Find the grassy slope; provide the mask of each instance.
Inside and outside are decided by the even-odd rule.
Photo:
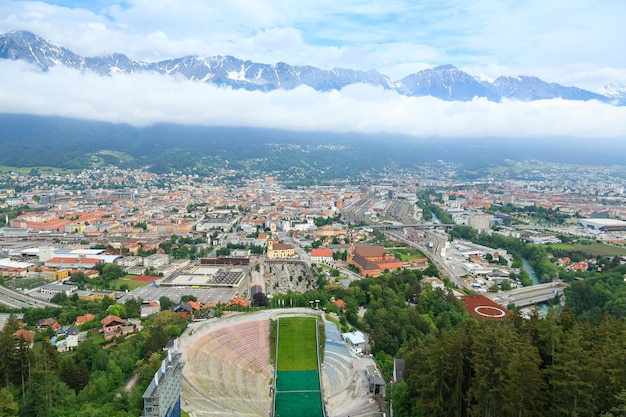
[[[389,251],[397,258],[403,261],[407,261],[415,259],[420,259],[425,258],[425,255],[421,252],[417,250],[407,249],[393,249]]]
[[[131,291],[137,288],[143,286],[151,284],[148,282],[140,281],[129,279],[119,279],[111,282],[111,288],[115,288],[119,290],[121,285],[125,284],[129,287],[129,291]]]
[[[317,357],[315,327],[317,321],[313,318],[280,318],[278,357],[278,371],[301,370],[317,370]]]
[[[601,243],[593,243],[588,245],[580,244],[561,244],[549,245],[550,248],[558,249],[581,252],[590,254],[594,256],[621,256],[626,255],[626,248],[603,244]]]

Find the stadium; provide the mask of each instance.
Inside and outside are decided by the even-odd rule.
[[[375,381],[371,370],[377,366],[368,355],[358,355],[343,339],[334,322],[327,321],[320,311],[308,308],[268,310],[250,314],[241,313],[203,322],[192,323],[181,337],[179,345],[187,364],[183,370],[182,409],[194,417],[213,416],[254,416],[345,417],[350,416],[381,417],[381,397],[374,394],[385,390],[380,381]],[[271,329],[275,329],[277,348],[270,353]]]
[[[584,229],[588,229],[592,230],[605,232],[618,231],[626,231],[626,222],[624,221],[613,219],[580,219],[579,223]]]

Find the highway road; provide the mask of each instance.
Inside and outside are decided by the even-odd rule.
[[[424,242],[424,244],[418,244],[407,239],[399,233],[390,231],[384,232],[392,237],[401,241],[410,246],[417,248],[429,258],[436,265],[439,270],[460,288],[464,288],[463,280],[450,268],[446,260],[441,255],[441,251],[444,247],[447,241],[447,237],[433,231],[426,230],[427,239]],[[433,247],[431,248],[426,247],[426,242],[433,242]]]
[[[383,228],[383,232],[392,238],[403,242],[410,246],[418,248],[433,262],[441,272],[443,276],[447,276],[458,288],[464,288],[465,284],[461,278],[465,271],[456,271],[446,258],[446,253],[448,238],[447,234],[420,227],[421,231],[425,236],[425,240],[418,242],[405,238],[403,231],[398,224],[397,228]],[[501,291],[497,293],[490,293],[486,295],[500,305],[507,306],[510,302],[519,307],[525,307],[543,302],[562,294],[567,284],[560,281],[550,283],[531,286],[508,291]],[[361,199],[352,204],[348,209],[351,218],[357,218],[363,214],[362,210],[370,204],[366,199]],[[406,212],[404,208],[392,205],[391,216],[399,223],[406,219]]]
[[[495,302],[505,307],[509,304],[512,303],[519,307],[525,307],[547,301],[554,298],[555,296],[563,294],[564,289],[569,285],[561,281],[554,281],[554,282],[543,284],[539,284],[527,287],[519,288],[508,291],[501,291],[497,293],[489,293],[485,295]]]
[[[34,308],[51,307],[58,307],[58,305],[46,301],[41,299],[34,298],[22,293],[14,291],[0,285],[0,304],[2,304],[12,308],[29,308],[36,307]]]

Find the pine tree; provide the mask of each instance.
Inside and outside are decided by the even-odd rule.
[[[550,379],[554,394],[554,416],[593,416],[593,398],[592,394],[594,381],[591,377],[593,364],[590,351],[586,349],[586,345],[581,324],[577,324],[564,335],[564,343],[555,351],[554,365],[550,367]]]
[[[504,385],[503,416],[518,417],[526,416],[537,417],[544,415],[547,396],[547,385],[543,377],[540,367],[542,362],[537,349],[532,343],[529,336],[518,334],[515,340],[511,340],[511,348],[509,360],[506,370],[507,379],[509,383]]]

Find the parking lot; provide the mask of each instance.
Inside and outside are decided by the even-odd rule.
[[[248,290],[248,279],[244,279],[238,288],[192,288],[188,286],[157,286],[147,285],[128,292],[118,301],[124,303],[128,298],[133,297],[140,298],[145,301],[152,300],[158,300],[161,296],[165,296],[177,303],[183,295],[192,295],[202,302],[209,302],[224,303],[234,298],[238,292],[239,295]]]

